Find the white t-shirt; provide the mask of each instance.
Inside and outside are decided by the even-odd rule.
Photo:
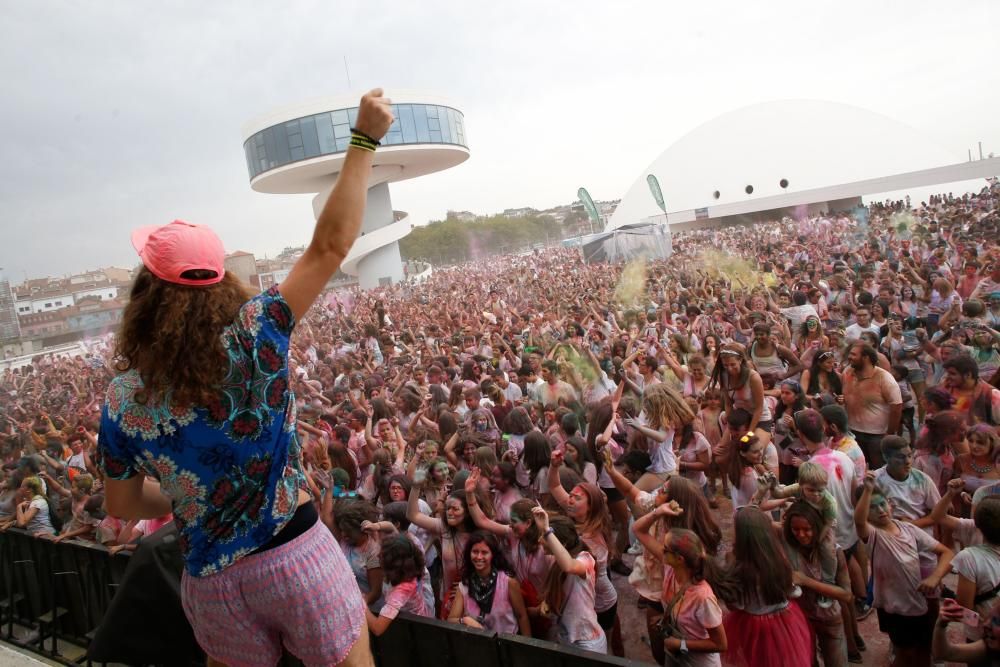
[[[790,320],[790,327],[792,331],[797,331],[803,322],[811,316],[819,317],[817,310],[812,304],[808,303],[800,306],[793,306],[780,309],[781,314]]]
[[[677,463],[672,444],[674,435],[674,429],[668,430],[666,439],[660,443],[651,438],[647,438],[651,463],[648,472],[660,474],[671,474],[677,472]]]
[[[680,457],[682,461],[690,463],[696,463],[699,459],[699,454],[706,451],[711,452],[711,447],[708,441],[703,434],[695,431],[693,440],[685,447],[680,451]],[[689,479],[696,484],[699,488],[705,485],[707,478],[704,470],[687,470],[683,472],[683,476]]]
[[[878,485],[892,504],[894,518],[901,519],[916,520],[929,514],[940,499],[940,493],[929,476],[919,470],[912,468],[906,480],[900,481],[894,479],[888,473],[884,466],[876,471],[876,480]],[[925,530],[929,535],[933,535],[933,526],[928,526]]]
[[[995,589],[1000,582],[1000,548],[986,543],[962,549],[954,558],[952,562],[952,569],[958,574],[975,583],[976,589],[976,595],[986,594]],[[975,606],[977,611],[989,618],[990,609],[996,601],[997,597],[992,597]],[[974,640],[982,638],[981,627],[974,628],[964,625],[967,639]]]
[[[963,547],[966,547],[983,544],[983,537],[981,531],[976,527],[973,519],[962,518],[958,517],[956,520],[958,524],[953,530],[952,534],[955,541]]]
[[[841,452],[825,448],[819,450],[810,457],[809,461],[822,467],[827,474],[828,480],[827,489],[836,502],[837,518],[834,528],[838,547],[846,550],[852,546],[859,540],[853,518],[854,507],[853,502],[853,493],[858,481],[855,475],[855,466],[848,456]]]
[[[751,467],[745,467],[741,476],[739,485],[730,485],[731,496],[734,514],[740,509],[749,505],[754,495],[758,489],[757,481],[758,475],[755,469]]]
[[[507,400],[513,403],[521,399],[523,396],[520,386],[513,382],[508,382],[508,386],[502,389],[503,394]]]
[[[845,328],[845,338],[848,340],[860,340],[862,332],[867,331],[874,333],[876,337],[880,337],[880,327],[871,322],[867,327],[863,327],[856,322]]]
[[[50,519],[49,507],[45,499],[41,496],[35,496],[30,500],[29,507],[37,510],[34,516],[26,526],[27,532],[31,534],[40,533],[50,534],[55,532]]]
[[[566,645],[581,644],[598,641],[604,638],[604,633],[597,620],[595,604],[596,562],[590,553],[583,551],[574,560],[586,566],[587,572],[584,577],[570,575],[566,577],[563,591],[564,599],[563,609],[558,610],[557,635],[559,643]]]
[[[916,526],[893,519],[900,530],[899,535],[893,535],[870,524],[867,542],[872,565],[874,606],[887,612],[907,616],[920,616],[927,612],[927,598],[917,589],[924,576],[921,564],[928,553],[934,559],[933,549],[938,542]]]

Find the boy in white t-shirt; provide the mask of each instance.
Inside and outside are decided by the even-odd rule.
[[[938,601],[934,595],[951,564],[953,552],[913,524],[894,518],[893,503],[876,482],[876,473],[868,472],[857,494],[854,519],[859,538],[865,542],[870,553],[874,598],[873,605],[877,610],[880,630],[888,634],[896,656],[895,664],[930,665],[932,633],[938,610]],[[923,563],[936,559],[936,565],[929,570]]]
[[[931,536],[933,531],[933,521],[930,515],[940,498],[940,494],[936,486],[928,475],[912,467],[913,459],[913,451],[908,442],[899,436],[889,435],[884,438],[881,444],[881,449],[886,465],[874,472],[876,482],[883,491],[886,498],[892,501],[893,518],[902,520],[922,528]]]

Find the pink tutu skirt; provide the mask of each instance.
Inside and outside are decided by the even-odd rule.
[[[772,667],[776,665],[783,667],[812,667],[814,656],[814,640],[811,628],[797,603],[792,602],[783,611],[758,616],[738,609],[730,610],[725,616],[723,622],[728,642],[728,650],[722,657],[724,665],[734,667]]]

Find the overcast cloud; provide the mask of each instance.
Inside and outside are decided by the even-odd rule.
[[[245,121],[273,109],[316,97],[380,86],[427,90],[449,97],[464,112],[472,158],[452,170],[392,186],[394,208],[408,211],[416,222],[442,218],[448,208],[489,213],[516,206],[546,207],[571,201],[582,184],[598,199],[618,198],[669,144],[711,117],[748,104],[787,97],[825,99],[866,107],[911,125],[961,158],[978,142],[1000,154],[1000,76],[997,72],[1000,2],[815,3],[529,2],[58,2],[9,0],[0,3],[0,73],[6,102],[0,106],[0,208],[4,235],[0,265],[13,280],[137,262],[127,239],[130,228],[180,218],[215,226],[228,248],[270,254],[307,241],[313,224],[310,197],[260,194],[250,191],[239,129]],[[349,88],[343,60],[346,55],[353,86]]]

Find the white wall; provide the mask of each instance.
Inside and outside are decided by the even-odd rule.
[[[116,298],[119,291],[117,286],[104,286],[103,287],[80,290],[73,292],[77,300],[87,296],[96,296],[102,300],[110,300]]]
[[[74,294],[60,294],[60,295],[37,298],[27,298],[16,301],[17,312],[20,314],[49,312],[70,306],[75,305]],[[28,306],[31,310],[23,310]]]

